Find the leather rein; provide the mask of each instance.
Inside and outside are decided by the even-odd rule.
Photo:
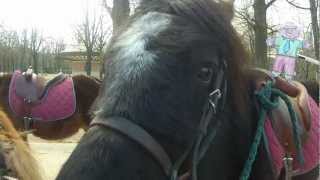
[[[203,108],[203,113],[198,128],[198,133],[188,146],[186,151],[179,157],[177,161],[173,164],[169,156],[165,150],[146,130],[127,119],[120,117],[114,117],[104,118],[96,117],[91,121],[90,127],[96,126],[100,126],[112,129],[126,136],[140,145],[148,151],[158,163],[167,177],[170,177],[170,180],[176,180],[180,179],[179,175],[179,170],[183,163],[190,154],[192,158],[192,169],[183,174],[184,179],[190,176],[185,174],[191,174],[192,180],[197,180],[197,165],[206,153],[215,137],[221,123],[216,116],[222,110],[225,105],[226,100],[227,84],[225,77],[225,72],[226,66],[223,66],[217,75],[216,81],[213,85],[212,91],[208,94],[208,99]],[[209,130],[208,127],[212,119],[216,119],[216,123],[214,127]]]

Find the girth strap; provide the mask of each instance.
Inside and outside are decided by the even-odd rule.
[[[91,127],[97,125],[103,126],[118,131],[139,144],[152,154],[153,158],[155,158],[162,168],[165,174],[169,177],[171,173],[172,164],[170,159],[168,155],[160,144],[147,132],[142,128],[135,124],[124,118],[119,117],[115,117],[104,119],[97,117],[92,120],[92,121],[90,125]]]

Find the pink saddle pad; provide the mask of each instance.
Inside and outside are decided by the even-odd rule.
[[[75,113],[76,107],[76,99],[73,82],[72,78],[68,77],[63,81],[55,85],[50,87],[47,92],[37,103],[33,104],[28,104],[24,102],[23,98],[18,96],[16,93],[16,78],[22,73],[19,71],[15,71],[11,79],[9,90],[9,104],[12,111],[18,116],[22,118],[25,117],[29,117],[35,120],[44,121],[53,121],[65,119],[71,116]]]
[[[309,107],[311,111],[312,120],[311,123],[311,128],[310,132],[309,137],[303,147],[303,154],[305,162],[303,165],[300,165],[297,159],[297,155],[295,154],[292,155],[294,160],[293,163],[293,170],[297,172],[297,174],[303,174],[308,172],[316,167],[319,163],[319,138],[320,126],[319,107],[311,97],[309,97],[308,102]],[[271,153],[272,162],[273,162],[277,177],[279,177],[281,170],[284,166],[283,159],[285,156],[285,152],[277,138],[275,133],[272,128],[271,122],[268,118],[265,123],[265,130],[268,141],[270,153]]]

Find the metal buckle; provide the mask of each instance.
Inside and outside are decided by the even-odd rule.
[[[286,155],[286,156],[287,157],[283,158],[285,170],[285,180],[291,180],[293,175],[293,159],[290,155]]]
[[[216,93],[217,95],[218,100],[220,97],[221,99],[222,94],[220,89],[216,89],[209,94],[210,100]]]
[[[24,126],[25,130],[29,130],[31,127],[33,122],[33,118],[29,117],[23,117]]]
[[[32,100],[31,102],[31,99],[27,98],[25,98],[23,99],[25,103],[30,104],[31,104]]]
[[[220,89],[216,89],[210,93],[209,96],[209,102],[213,109],[213,112],[216,113],[216,105],[217,101],[221,98],[222,94]]]

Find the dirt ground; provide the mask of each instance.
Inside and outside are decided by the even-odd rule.
[[[42,174],[44,178],[44,180],[54,180],[56,176],[63,164],[67,159],[77,144],[77,143],[83,134],[83,131],[79,131],[78,133],[71,137],[63,140],[57,141],[48,141],[35,137],[31,135],[28,136],[29,143],[34,154],[34,156],[38,161],[40,168],[42,168],[41,172],[43,172]]]

